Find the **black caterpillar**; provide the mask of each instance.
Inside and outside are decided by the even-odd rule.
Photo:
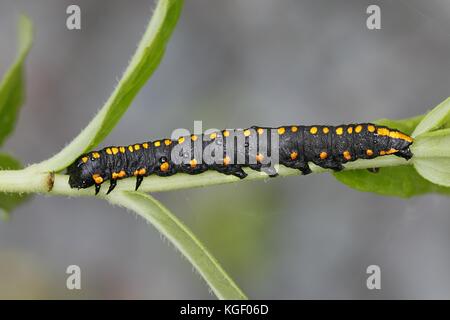
[[[369,123],[334,126],[299,126],[295,125],[276,128],[260,127],[255,126],[247,129],[233,129],[213,132],[209,134],[194,135],[181,137],[176,140],[168,139],[117,147],[112,146],[80,156],[68,169],[69,183],[72,188],[87,188],[95,184],[95,194],[99,192],[102,183],[107,180],[111,180],[107,195],[116,187],[117,180],[133,176],[137,178],[136,191],[145,177],[152,174],[168,176],[181,172],[192,174],[198,174],[210,169],[244,179],[247,175],[241,167],[249,167],[254,170],[265,170],[271,176],[277,175],[272,158],[278,150],[279,163],[287,167],[299,169],[304,175],[311,172],[308,161],[321,167],[341,171],[344,163],[358,159],[368,159],[391,154],[407,159],[413,157],[409,147],[414,142],[411,137],[397,130]],[[205,150],[210,150],[209,156],[205,157]]]

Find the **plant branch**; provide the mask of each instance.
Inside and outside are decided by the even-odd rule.
[[[69,187],[67,175],[59,174],[54,174],[36,171],[34,166],[21,170],[4,170],[0,171],[0,192],[39,193],[46,193],[54,195],[73,196],[94,196],[94,192],[92,188],[76,190]],[[242,180],[233,176],[226,175],[212,171],[208,171],[198,175],[191,175],[180,173],[170,177],[161,177],[154,175],[147,177],[143,182],[139,190],[142,192],[160,192],[200,187],[245,181],[261,180],[269,178],[267,174],[249,169],[245,169],[249,176]],[[362,169],[387,167],[411,164],[411,162],[394,156],[386,156],[370,160],[358,160],[345,165],[346,170]],[[119,182],[113,194],[117,191],[134,191],[135,181],[133,178],[128,178]],[[279,176],[286,176],[301,175],[301,171],[280,166],[279,169]],[[311,164],[311,169],[313,173],[319,173],[330,171]],[[108,198],[105,194],[107,188],[103,188],[98,196]]]

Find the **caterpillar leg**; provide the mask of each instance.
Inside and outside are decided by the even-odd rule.
[[[403,158],[407,160],[411,159],[413,155],[411,151],[408,149],[404,150],[400,150],[394,154],[397,156]]]
[[[264,166],[260,164],[252,164],[248,166],[253,170],[261,172],[262,171],[269,175],[269,177],[275,177],[279,175],[275,168],[270,166]]]
[[[229,173],[232,175],[237,177],[241,179],[244,179],[248,174],[244,172],[242,168],[239,166],[235,166],[235,168]]]
[[[368,168],[367,170],[372,173],[378,173],[380,170],[380,168]]]
[[[218,166],[214,166],[210,169],[213,169],[221,173],[228,175],[232,175],[237,177],[241,179],[244,179],[248,174],[243,171],[241,166],[239,165],[216,165]]]
[[[144,176],[142,175],[138,175],[136,178],[136,182],[135,191],[137,191],[141,184],[144,178]]]
[[[110,185],[108,190],[106,194],[108,194],[113,191],[113,190],[116,186],[117,184],[117,180],[115,179],[110,179]]]
[[[95,184],[95,194],[96,196],[99,192],[101,188],[101,183],[99,184]]]
[[[297,161],[289,161],[291,162],[281,163],[287,167],[300,170],[304,176],[305,175],[312,173],[312,172],[307,162]]]

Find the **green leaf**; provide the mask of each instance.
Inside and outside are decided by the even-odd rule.
[[[388,196],[394,196],[406,198],[411,196],[434,192],[446,194],[450,194],[450,188],[442,187],[432,183],[436,180],[425,179],[410,165],[381,168],[379,172],[375,174],[364,170],[352,170],[334,173],[337,180],[356,190],[376,193]],[[385,125],[389,127],[398,129],[407,134],[411,134],[415,128],[426,116],[421,115],[416,117],[397,121],[385,119],[379,120],[375,122],[380,125]],[[430,152],[426,141],[418,138],[413,145],[414,163],[416,166],[416,157],[424,153]],[[421,169],[426,167],[429,163],[428,161],[419,163]],[[437,173],[434,172],[432,174],[434,178]]]
[[[9,218],[9,214],[15,207],[19,205],[27,199],[29,195],[23,195],[15,193],[0,193],[0,215],[2,219],[6,220]],[[0,170],[14,170],[21,169],[21,165],[19,161],[10,156],[6,154],[0,153]]]
[[[417,137],[412,150],[414,154],[414,166],[419,174],[428,180],[436,184],[448,187],[450,187],[450,129],[441,129],[443,130],[434,131],[422,134],[418,137]]]
[[[0,84],[0,145],[3,144],[7,136],[13,132],[18,116],[21,107],[24,101],[24,65],[25,59],[31,47],[33,30],[31,22],[26,16],[21,16],[19,22],[19,49],[18,56],[14,63],[5,75]]]
[[[338,181],[342,182],[350,187],[360,191],[371,192],[387,196],[395,196],[405,198],[417,195],[433,192],[441,193],[450,195],[450,188],[440,187],[426,180],[417,173],[413,166],[408,165],[406,166],[401,166],[380,168],[379,173],[372,173],[366,170],[356,170],[339,172],[334,174]]]
[[[110,197],[106,197],[110,203],[124,207],[134,211],[149,222],[165,236],[188,260],[196,269],[211,288],[218,298],[223,299],[248,299],[245,295],[223,269],[217,261],[205,247],[182,222],[158,201],[149,195],[138,192],[121,191],[116,193]]]
[[[424,133],[440,128],[446,127],[450,127],[450,97],[445,100],[436,107],[426,114],[422,121],[419,123],[412,134],[413,137],[416,137]]]
[[[181,11],[183,0],[159,0],[152,17],[135,53],[117,86],[103,107],[83,131],[68,145],[61,151],[50,159],[35,165],[31,169],[46,171],[60,171],[72,163],[80,154],[97,146],[111,131],[123,115],[141,88],[156,69],[162,58],[168,41],[174,29]]]

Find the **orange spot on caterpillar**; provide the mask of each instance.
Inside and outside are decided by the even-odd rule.
[[[351,160],[351,155],[349,151],[345,151],[344,150],[343,155],[346,160]]]
[[[264,160],[264,156],[262,154],[258,153],[256,156],[256,161],[258,162],[262,162]]]
[[[160,169],[163,173],[164,172],[168,171],[169,167],[169,163],[167,162],[164,163],[160,165]]]
[[[225,166],[230,164],[231,160],[229,156],[227,156],[223,159],[223,163]]]
[[[93,176],[92,174],[92,177],[94,181],[96,184],[100,184],[103,183],[104,179],[98,174],[94,174]]]

